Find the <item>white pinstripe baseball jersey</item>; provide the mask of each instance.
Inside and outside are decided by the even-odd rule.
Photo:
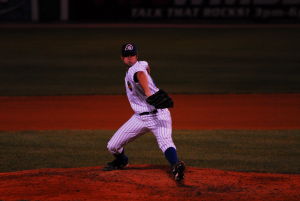
[[[159,90],[155,85],[152,79],[147,70],[149,64],[145,61],[137,61],[134,65],[129,68],[126,74],[125,79],[125,83],[127,96],[130,104],[135,113],[139,114],[143,112],[147,112],[155,110],[154,106],[150,105],[146,102],[146,98],[147,98],[139,82],[134,81],[134,75],[139,71],[143,71],[146,75],[148,80],[148,84],[152,94],[153,94]]]

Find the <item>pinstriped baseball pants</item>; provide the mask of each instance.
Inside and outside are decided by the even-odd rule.
[[[141,116],[137,114],[135,114],[124,124],[119,128],[109,141],[107,147],[109,151],[113,154],[117,154],[122,152],[125,145],[140,136],[148,132],[152,132],[155,136],[160,149],[164,152],[170,147],[174,147],[176,149],[172,139],[172,122],[170,113],[168,109],[157,110],[159,111],[156,114],[144,115]]]

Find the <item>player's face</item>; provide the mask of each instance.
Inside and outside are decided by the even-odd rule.
[[[133,65],[137,62],[137,56],[135,55],[133,56],[121,57],[121,58],[125,65],[129,66],[129,67]]]

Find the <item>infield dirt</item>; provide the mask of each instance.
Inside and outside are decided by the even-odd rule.
[[[247,129],[300,129],[300,94],[248,94],[232,95],[172,95],[176,106],[171,110],[174,129]],[[125,95],[100,95],[98,96],[60,96],[6,97],[0,97],[0,130],[52,130],[75,129],[117,129],[133,114]]]

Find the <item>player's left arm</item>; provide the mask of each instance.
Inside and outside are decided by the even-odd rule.
[[[146,72],[140,71],[139,70],[136,74],[137,81],[139,82],[143,89],[146,96],[148,97],[152,95],[150,88],[149,89],[148,79],[145,73]],[[149,67],[149,71],[150,73],[150,69]]]

